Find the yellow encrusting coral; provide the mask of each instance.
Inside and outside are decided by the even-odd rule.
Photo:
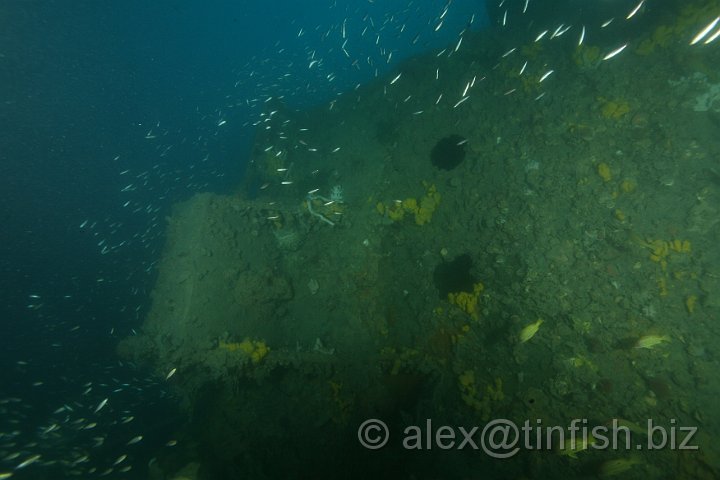
[[[415,218],[415,223],[418,225],[423,225],[431,220],[433,214],[440,203],[441,197],[434,184],[429,185],[425,184],[427,189],[426,194],[420,199],[419,206],[414,212]]]
[[[660,25],[653,31],[652,35],[641,42],[636,49],[636,53],[643,56],[649,55],[655,52],[656,48],[667,48],[670,44],[673,38],[674,33],[672,28],[664,25]]]
[[[656,280],[660,297],[666,297],[669,293],[669,280],[683,280],[689,278],[696,278],[696,274],[691,271],[685,270],[679,270],[672,272],[672,276],[668,274],[669,259],[677,254],[690,254],[692,251],[692,245],[690,240],[673,239],[674,240],[650,239],[645,240],[635,234],[631,236],[632,241],[645,248],[650,250],[649,259],[659,265],[661,270],[660,275]],[[690,314],[694,311],[696,299],[692,300],[688,298],[685,305]]]
[[[575,368],[586,367],[593,371],[597,371],[598,367],[590,360],[584,356],[579,355],[568,358],[568,364]]]
[[[466,292],[448,293],[448,301],[452,304],[457,306],[466,313],[476,320],[478,319],[478,315],[477,308],[479,297],[485,288],[482,283],[479,282],[475,284],[474,283],[472,292]]]
[[[579,45],[575,50],[573,54],[573,60],[578,67],[582,69],[589,69],[597,66],[601,59],[600,50],[597,46]]]
[[[419,200],[413,197],[409,197],[402,201],[396,200],[390,205],[386,205],[380,201],[376,205],[376,209],[379,214],[385,216],[395,222],[403,220],[406,214],[413,215],[415,219],[415,223],[421,226],[429,223],[435,211],[440,204],[441,196],[438,192],[434,184],[430,184],[423,182],[427,192]]]
[[[630,178],[625,178],[621,183],[620,188],[623,193],[630,193],[634,192],[637,186],[637,184],[635,180]]]
[[[496,403],[504,399],[503,386],[502,378],[496,378],[494,383],[486,386],[484,393],[479,392],[476,386],[474,370],[466,370],[457,377],[463,402],[477,412],[483,420],[487,420],[490,416],[492,403]]]
[[[603,117],[607,119],[618,120],[624,116],[630,111],[630,107],[627,102],[622,100],[612,101],[604,101],[604,99],[600,100],[604,102],[601,108],[601,113]]]
[[[659,263],[664,272],[667,268],[667,259],[671,252],[680,253],[690,253],[692,248],[689,240],[681,240],[677,239],[670,241],[658,240],[649,240],[642,245],[651,250],[650,259],[651,261]]]
[[[413,212],[417,211],[418,207],[416,198],[407,198],[402,202],[402,206],[404,210],[409,212]]]
[[[250,340],[249,338],[245,338],[242,342],[228,342],[220,341],[218,348],[231,352],[239,351],[246,355],[250,359],[253,364],[257,364],[271,351],[264,341]]]
[[[604,182],[609,182],[612,178],[612,173],[610,168],[609,165],[604,162],[602,162],[597,165],[597,172]]]

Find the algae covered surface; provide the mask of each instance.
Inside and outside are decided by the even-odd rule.
[[[148,364],[161,375],[177,369],[169,381],[193,419],[185,432],[185,456],[158,459],[167,472],[178,471],[191,459],[200,465],[196,478],[355,478],[554,478],[567,473],[582,478],[717,478],[720,473],[718,356],[720,352],[720,159],[718,49],[688,50],[688,42],[709,2],[690,2],[676,15],[653,17],[635,32],[632,45],[616,58],[603,60],[609,49],[587,41],[577,46],[578,29],[569,41],[535,42],[535,31],[520,38],[469,32],[452,55],[435,52],[405,61],[398,70],[314,110],[296,111],[272,101],[244,181],[233,195],[199,194],[178,205],[170,218],[151,309],[140,332],[119,344],[121,356]],[[480,430],[496,418],[518,425],[569,427],[575,418],[586,430],[612,425],[633,435],[633,448],[595,448],[600,440],[590,438],[571,447],[537,438],[503,461],[480,449]],[[429,429],[434,426],[480,427],[465,448],[435,448],[401,441],[411,425]],[[382,449],[362,448],[357,428],[369,419],[382,419],[392,434]],[[688,443],[698,448],[634,448],[662,438],[646,428],[648,423],[675,431],[677,444],[695,427]]]

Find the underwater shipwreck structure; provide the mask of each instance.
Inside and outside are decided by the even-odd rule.
[[[506,46],[484,37],[468,37],[457,55],[412,59],[401,66],[402,80],[391,85],[386,77],[337,99],[331,108],[292,113],[278,107],[258,136],[245,180],[234,195],[199,194],[176,206],[168,220],[167,237],[150,310],[140,332],[118,345],[121,356],[150,366],[164,379],[180,398],[191,419],[179,439],[184,453],[158,459],[165,472],[176,472],[189,460],[199,462],[198,478],[290,478],[391,475],[407,478],[466,477],[481,471],[485,477],[521,478],[565,472],[600,474],[614,468],[629,475],[672,469],[679,478],[716,478],[720,464],[718,445],[700,435],[701,450],[623,453],[522,451],[510,462],[498,462],[472,451],[426,451],[417,456],[392,440],[383,450],[367,450],[358,445],[357,426],[368,418],[382,419],[394,433],[411,424],[480,425],[494,418],[542,420],[544,425],[564,425],[572,418],[586,418],[591,426],[619,419],[631,426],[651,418],[720,429],[715,400],[719,391],[715,357],[704,338],[719,334],[720,251],[713,245],[720,234],[720,180],[705,118],[691,107],[702,86],[685,82],[699,67],[698,60],[675,57],[677,87],[667,83],[667,68],[643,51],[636,52],[632,69],[598,64],[598,52],[591,46],[568,50],[560,45],[537,49],[530,42],[519,57],[495,65]],[[541,64],[550,56],[565,74],[552,88],[537,81],[542,71],[516,75],[526,58]],[[434,100],[471,82],[476,81],[471,100],[456,107]],[[645,48],[672,51],[647,31]],[[665,102],[681,88],[686,96],[671,107]]]

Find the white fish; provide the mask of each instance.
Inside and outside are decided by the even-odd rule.
[[[557,33],[552,35],[554,36],[555,38],[560,36],[567,32],[571,27],[572,29],[572,25],[569,25],[561,30],[557,31]]]
[[[127,446],[135,444],[141,441],[142,441],[143,437],[142,435],[139,435],[133,438],[126,444]]]
[[[31,465],[36,462],[41,458],[41,455],[37,454],[30,457],[16,466],[14,470],[19,470],[25,468],[30,465]]]
[[[48,427],[44,429],[41,433],[43,435],[45,435],[59,429],[60,428],[58,424],[53,424]]]
[[[549,76],[553,73],[554,73],[554,70],[549,70],[539,79],[538,83],[540,83],[542,82]]]
[[[690,45],[693,45],[697,43],[703,39],[716,25],[720,20],[720,16],[715,19],[696,35],[690,43]]]
[[[707,45],[716,39],[720,36],[720,29],[718,29],[718,30],[706,40],[703,43]]]
[[[96,413],[100,411],[101,409],[105,407],[109,399],[107,398],[105,398],[105,399],[101,401],[95,409],[93,413]]]
[[[626,18],[626,19],[630,19],[631,18],[639,11],[642,6],[644,2],[644,0],[641,0],[639,4],[630,12]]]
[[[170,370],[170,371],[166,376],[166,380],[168,380],[176,373],[177,369],[175,368],[174,368]]]
[[[615,56],[622,52],[627,46],[627,44],[624,45],[614,50],[609,53],[604,57],[603,56],[603,60],[607,60],[614,57]]]
[[[460,38],[454,50],[454,52],[457,52],[462,42],[463,38],[464,37],[460,37]]]
[[[467,96],[457,102],[453,107],[453,109],[457,107],[466,101],[471,97]]]

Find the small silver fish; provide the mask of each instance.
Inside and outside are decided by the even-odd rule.
[[[27,467],[38,461],[41,457],[41,455],[37,454],[30,457],[15,467],[15,470],[19,470]]]
[[[101,401],[95,409],[93,413],[98,413],[101,409],[105,407],[109,399],[110,398],[105,398],[105,399]]]

